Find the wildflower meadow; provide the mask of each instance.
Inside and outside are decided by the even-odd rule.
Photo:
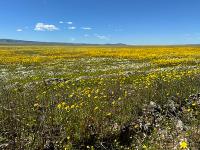
[[[162,149],[177,150],[196,150],[200,149],[200,47],[196,46],[61,46],[35,45],[31,46],[1,45],[0,48],[0,149],[11,150],[17,149],[38,150],[42,149],[47,150],[74,150],[78,149],[82,150],[86,149],[91,150],[152,150]]]

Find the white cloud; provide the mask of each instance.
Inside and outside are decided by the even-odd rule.
[[[22,32],[24,30],[20,29],[15,30],[18,32]]]
[[[73,26],[72,27],[68,27],[69,30],[75,30],[77,28]]]
[[[60,25],[61,24],[65,23],[63,21],[59,21]]]
[[[37,23],[34,30],[37,31],[52,31],[59,30],[59,28],[58,28],[54,25],[41,23]]]
[[[70,25],[74,23],[70,21],[66,23]]]
[[[109,38],[107,36],[103,35],[95,34],[96,37],[102,40],[109,40]]]
[[[91,30],[93,28],[89,27],[83,27],[80,29],[87,30]]]

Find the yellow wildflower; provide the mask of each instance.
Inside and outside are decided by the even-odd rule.
[[[73,96],[73,94],[69,95],[69,98],[72,98]]]
[[[68,110],[69,108],[68,104],[66,107],[65,105],[65,109]]]
[[[144,145],[143,144],[142,149],[147,149],[147,147],[148,146]]]
[[[65,106],[67,104],[64,102],[62,102],[62,106]]]
[[[116,102],[114,101],[113,100],[112,105],[115,105]]]
[[[62,105],[60,104],[58,104],[57,107],[59,109],[61,109]]]
[[[111,113],[107,113],[107,116],[111,116]]]
[[[192,103],[192,106],[195,106],[196,104],[197,103]]]
[[[95,107],[94,110],[97,110],[98,108],[99,107]]]
[[[180,147],[181,149],[185,149],[189,146],[188,145],[186,141],[182,141],[181,143],[180,141]]]

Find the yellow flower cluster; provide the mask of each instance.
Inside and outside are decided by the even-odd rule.
[[[57,107],[59,110],[67,110],[65,111],[69,112],[74,109],[78,109],[82,107],[83,105],[83,103],[77,104],[68,105],[66,102],[62,102],[58,104]]]
[[[8,46],[0,46],[0,63],[30,63],[50,61],[59,60],[71,59],[76,58],[80,58],[84,56],[88,57],[110,57],[129,58],[133,59],[146,61],[151,60],[152,64],[163,66],[172,66],[186,63],[187,64],[197,64],[200,59],[200,48],[196,47],[197,48],[189,47],[119,47],[115,48],[111,47],[81,47],[59,46],[53,46],[49,47],[47,46],[43,47],[39,46],[14,46],[16,47]]]

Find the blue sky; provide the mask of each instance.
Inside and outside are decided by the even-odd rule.
[[[6,38],[27,40],[44,41],[87,43],[115,43],[138,44],[173,44],[196,43],[200,43],[200,0],[0,0],[0,38]]]

